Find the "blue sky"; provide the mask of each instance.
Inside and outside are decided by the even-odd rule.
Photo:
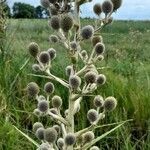
[[[118,11],[117,13],[113,14],[113,16],[115,19],[132,20],[150,20],[150,0],[123,0],[123,2],[122,6]],[[99,3],[100,1],[100,3],[104,0],[93,0],[92,2],[85,4],[81,7],[82,15],[80,16],[85,17],[95,17],[95,16],[92,10],[93,10],[93,5],[98,2]],[[40,5],[40,0],[7,0],[9,5],[12,6],[14,2],[24,2],[35,6]]]

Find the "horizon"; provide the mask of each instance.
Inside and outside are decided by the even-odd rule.
[[[117,12],[112,15],[115,20],[150,20],[150,10],[149,8],[150,4],[150,0],[146,0],[143,2],[141,2],[141,0],[132,1],[128,0],[123,0],[123,3],[121,7]],[[91,2],[89,2],[81,6],[81,17],[84,18],[96,18],[96,16],[93,11],[93,5],[96,3],[104,1],[102,0],[94,0]],[[14,2],[19,2],[26,3],[32,5],[36,7],[36,6],[40,5],[40,0],[7,0],[8,5],[12,8]]]

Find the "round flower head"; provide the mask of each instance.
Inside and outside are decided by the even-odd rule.
[[[102,107],[104,103],[103,97],[99,95],[98,95],[95,97],[93,102],[95,107]]]
[[[101,150],[96,146],[94,146],[89,149],[91,150]]]
[[[98,55],[102,54],[103,52],[104,54],[105,48],[105,47],[103,43],[98,42],[95,46],[95,53]]]
[[[59,135],[60,131],[60,126],[58,125],[54,125],[53,127],[57,132]]]
[[[36,136],[39,140],[43,140],[44,138],[44,130],[46,130],[42,127],[41,127],[37,129],[35,134]]]
[[[54,108],[52,108],[48,110],[50,111],[50,112],[56,115],[58,115],[58,111]]]
[[[42,100],[38,102],[38,108],[42,113],[43,111],[43,113],[48,111],[49,107],[49,105],[48,101],[44,100]]]
[[[50,42],[55,43],[57,43],[59,39],[58,38],[56,35],[51,35],[49,38]]]
[[[72,50],[76,50],[77,48],[77,43],[74,41],[70,43],[70,46]]]
[[[34,97],[38,95],[39,91],[39,86],[34,82],[30,82],[27,86],[26,91],[27,89],[27,92],[30,97]]]
[[[42,143],[39,147],[39,149],[37,150],[50,150],[51,147],[50,146],[48,143]]]
[[[52,5],[50,7],[50,12],[51,16],[59,14],[58,13],[58,11],[56,7]]]
[[[88,25],[84,27],[81,29],[81,37],[84,39],[89,39],[93,36],[94,32],[94,28],[90,25]]]
[[[59,138],[57,141],[57,144],[58,148],[62,149],[64,145],[65,145],[64,140],[63,138]]]
[[[33,124],[33,131],[36,132],[38,128],[43,127],[43,124],[41,122],[37,122]]]
[[[93,8],[93,10],[96,15],[100,15],[102,11],[101,9],[101,5],[98,3],[96,3]]]
[[[56,95],[52,98],[52,106],[55,108],[60,108],[62,105],[62,101],[61,97],[60,97]]]
[[[94,109],[90,109],[87,114],[87,116],[88,120],[92,123],[96,121],[98,118],[98,112]]]
[[[72,66],[67,66],[65,70],[66,71],[66,75],[69,76],[71,75]]]
[[[94,47],[97,43],[102,42],[102,37],[100,36],[93,36],[92,39],[92,43]]]
[[[84,143],[88,143],[92,141],[95,137],[94,133],[91,131],[89,131],[83,134],[83,141]]]
[[[113,21],[113,17],[110,17],[109,19],[108,17],[107,24],[111,24]]]
[[[57,1],[58,0],[49,0],[50,3],[55,4]]]
[[[58,30],[60,27],[60,18],[58,16],[54,15],[55,16],[52,16],[50,21],[50,25],[54,30]]]
[[[105,111],[111,111],[115,109],[117,105],[117,101],[114,97],[110,96],[111,97],[108,97],[105,99],[103,107],[104,107]]]
[[[50,4],[49,0],[40,0],[42,6],[46,8],[47,8],[51,5]]]
[[[73,90],[77,90],[80,85],[81,85],[81,81],[80,77],[79,77],[75,75],[74,76],[70,76],[69,80],[69,84],[70,86]]]
[[[49,52],[44,51],[40,53],[39,56],[39,61],[44,64],[49,63],[50,59],[50,57],[48,53]]]
[[[29,44],[28,49],[31,56],[36,57],[38,55],[39,51],[39,47],[37,43],[33,42]]]
[[[99,55],[97,58],[98,61],[102,61],[104,58],[104,56],[103,55]]]
[[[82,50],[81,53],[81,54],[83,58],[88,57],[87,51],[86,50]]]
[[[56,141],[57,137],[57,131],[53,128],[47,128],[46,130],[45,128],[44,135],[44,140],[45,140],[50,143],[52,143]]]
[[[48,94],[52,94],[53,93],[55,88],[54,87],[53,83],[49,82],[47,82],[44,86],[44,91]]]
[[[110,1],[109,0],[105,0],[102,4],[102,10],[105,14],[106,15],[113,11],[113,3]]]
[[[39,95],[38,97],[38,101],[45,100],[47,99],[42,95]]]
[[[56,50],[52,48],[50,48],[49,50],[48,48],[49,57],[50,55],[50,60],[51,60],[55,59],[56,55]]]
[[[91,83],[95,83],[96,82],[96,78],[97,74],[95,72],[91,71],[90,71],[86,73],[84,77],[87,84]]]
[[[116,11],[119,7],[120,9],[120,7],[122,4],[122,0],[111,0],[113,4],[114,8],[113,6],[113,11]]]
[[[37,116],[41,116],[41,111],[40,113],[39,109],[34,109],[33,114]]]
[[[33,64],[32,66],[32,70],[36,72],[40,72],[41,70],[40,65],[36,64]]]
[[[76,138],[74,134],[72,133],[68,133],[65,137],[65,139],[64,140],[66,145],[69,146],[74,145],[76,141]]]
[[[96,81],[97,85],[101,85],[105,84],[106,80],[106,76],[102,74],[100,74],[99,76],[98,74]]]
[[[73,25],[73,19],[70,15],[66,14],[64,15],[63,15],[60,21],[60,26],[64,32],[68,32],[72,27]]]

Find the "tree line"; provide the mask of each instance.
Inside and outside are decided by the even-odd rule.
[[[46,9],[39,5],[40,6],[35,7],[31,5],[24,3],[19,2],[15,2],[12,8],[12,12],[11,9],[8,5],[9,4],[5,3],[3,5],[6,15],[10,18],[17,18],[15,19],[22,18],[31,18],[29,19],[36,18],[44,18],[48,17],[49,13]]]

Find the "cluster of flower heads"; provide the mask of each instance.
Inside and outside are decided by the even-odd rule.
[[[88,147],[89,143],[92,143],[96,138],[94,133],[95,127],[100,121],[105,118],[106,113],[114,110],[117,105],[117,101],[114,97],[110,96],[105,98],[101,95],[94,96],[93,101],[93,108],[87,111],[87,119],[90,124],[90,128],[77,131],[72,130],[72,125],[74,129],[74,121],[71,120],[75,114],[80,111],[80,104],[83,97],[94,92],[98,86],[103,86],[106,82],[106,76],[98,71],[96,66],[96,62],[100,62],[104,59],[105,47],[102,36],[96,33],[97,30],[94,26],[88,25],[82,27],[77,23],[73,14],[71,13],[72,3],[71,1],[55,0],[41,0],[41,5],[49,9],[51,16],[49,23],[50,27],[53,29],[55,34],[50,35],[49,38],[50,42],[56,43],[61,41],[67,49],[69,55],[71,59],[71,65],[69,65],[65,68],[65,72],[67,79],[62,79],[56,76],[51,73],[52,62],[56,56],[56,51],[54,48],[50,48],[46,51],[40,51],[40,48],[37,43],[33,42],[29,44],[28,49],[31,56],[34,57],[37,62],[36,64],[33,64],[32,69],[36,72],[43,72],[48,76],[44,76],[52,80],[57,81],[68,89],[69,93],[68,108],[62,112],[63,100],[59,95],[55,95],[55,88],[54,84],[50,81],[46,83],[43,88],[42,88],[45,94],[40,95],[40,89],[36,82],[31,82],[28,84],[26,89],[29,97],[35,98],[37,101],[37,106],[35,110],[34,109],[34,114],[39,117],[42,116],[50,116],[51,120],[55,123],[52,127],[45,127],[41,122],[37,122],[33,124],[33,131],[38,139],[42,142],[41,143],[38,148],[38,150],[55,150],[59,149],[66,150],[80,149],[81,147],[84,149],[90,148],[90,150],[100,150],[97,146]],[[111,14],[117,10],[121,6],[122,0],[104,0],[102,4],[98,3],[94,5],[93,9],[96,15],[100,16],[102,12],[105,14],[105,18],[100,25],[111,23]],[[82,50],[81,46],[81,42],[87,40],[91,43],[92,47],[91,51]],[[84,67],[79,69],[76,65],[78,64],[80,58],[83,63]],[[73,40],[72,37],[72,31],[75,27],[76,31]],[[79,5],[83,2],[78,1]]]

